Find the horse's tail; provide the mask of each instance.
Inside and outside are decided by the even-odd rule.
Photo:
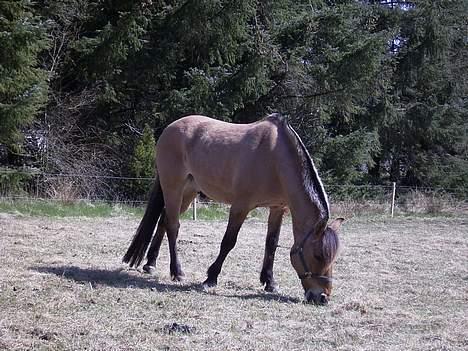
[[[139,266],[151,241],[155,227],[162,212],[164,207],[164,201],[162,189],[158,178],[157,178],[150,193],[149,200],[144,215],[128,249],[123,258],[123,263],[129,263],[130,267],[135,266],[135,267]]]

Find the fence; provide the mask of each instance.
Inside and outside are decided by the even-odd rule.
[[[16,202],[21,201],[56,201],[68,203],[84,202],[88,203],[101,202],[112,204],[123,204],[135,207],[142,207],[146,203],[147,195],[152,183],[153,178],[144,178],[74,174],[51,174],[39,172],[22,172],[0,171],[0,201]],[[326,189],[332,205],[332,213],[348,217],[356,215],[375,214],[386,214],[391,215],[405,213],[427,213],[431,214],[442,213],[468,213],[467,191],[452,189],[419,188],[400,186],[392,183],[386,186],[382,185],[339,185],[327,184]],[[192,204],[191,215],[195,220],[199,210],[214,208],[227,214],[228,210],[226,206],[214,202],[202,196]]]

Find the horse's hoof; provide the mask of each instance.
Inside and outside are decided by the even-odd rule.
[[[203,288],[206,289],[211,288],[217,286],[217,280],[213,280],[207,279],[202,283]]]
[[[267,292],[273,293],[277,293],[278,291],[278,286],[275,284],[267,284],[264,289]]]
[[[184,280],[184,276],[183,274],[181,275],[173,275],[172,274],[171,279],[176,282],[182,282]]]
[[[155,266],[147,265],[147,264],[143,266],[143,272],[147,273],[148,274],[154,275],[156,272],[156,268]]]

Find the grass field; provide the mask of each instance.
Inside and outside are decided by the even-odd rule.
[[[275,272],[280,288],[280,293],[264,293],[259,283],[266,224],[258,220],[248,220],[241,231],[238,244],[227,260],[216,288],[206,291],[200,288],[206,269],[216,256],[225,226],[225,221],[182,221],[179,245],[186,280],[179,284],[169,280],[167,243],[163,242],[157,277],[130,270],[119,262],[138,224],[138,218],[133,216],[101,217],[34,217],[0,213],[0,349],[9,350],[467,350],[468,343],[468,217],[400,217],[393,219],[381,217],[353,218],[343,225],[342,241],[343,247],[335,272],[335,290],[330,304],[324,308],[302,303],[303,292],[288,259],[292,236],[290,223],[284,225],[277,254]]]

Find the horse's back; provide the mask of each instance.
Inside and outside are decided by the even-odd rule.
[[[282,121],[274,117],[250,124],[234,124],[221,121],[202,116],[187,116],[172,123],[164,131],[157,143],[157,166],[160,177],[184,178],[191,175],[200,190],[216,200],[231,203],[238,199],[241,193],[249,201],[253,201],[257,205],[263,201],[267,203],[280,196],[279,181],[277,177],[277,162],[275,153],[278,137],[278,125]]]

